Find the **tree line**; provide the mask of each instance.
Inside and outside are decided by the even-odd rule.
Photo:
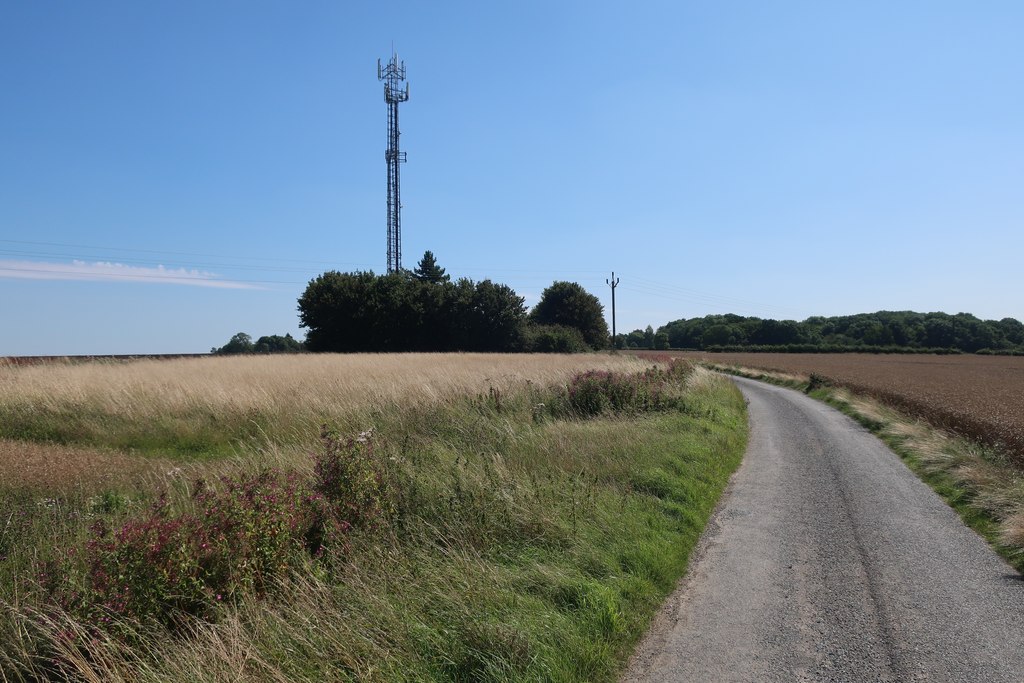
[[[225,346],[211,350],[216,353],[463,351],[498,352],[575,352],[602,349],[610,344],[602,303],[576,282],[557,281],[544,290],[537,305],[528,311],[523,298],[510,287],[487,279],[478,282],[467,278],[452,279],[427,250],[415,269],[380,276],[371,271],[326,272],[311,280],[298,300],[300,327],[307,329],[304,343],[288,335],[259,337],[255,342],[245,333],[237,333]],[[970,314],[920,313],[909,311],[883,311],[845,316],[816,316],[800,321],[723,314],[671,321],[656,330],[651,326],[616,336],[612,344],[619,349],[673,349],[808,352],[925,352],[1024,353],[1024,325],[1016,319],[982,320]]]
[[[670,348],[670,343],[667,333],[662,330],[655,332],[652,326],[648,325],[645,330],[636,329],[629,333],[617,335],[614,341],[616,349],[643,349],[666,350]]]
[[[283,335],[273,335],[263,336],[254,341],[250,335],[244,332],[239,332],[232,336],[224,346],[211,348],[211,353],[215,355],[258,354],[297,353],[305,350],[304,345],[289,334]]]
[[[523,299],[510,287],[487,279],[477,282],[465,277],[453,281],[429,250],[414,270],[381,275],[368,271],[345,272],[329,271],[311,280],[298,301],[300,326],[307,330],[305,344],[309,351],[351,352],[444,351],[549,352],[571,352],[605,348],[610,341],[601,302],[575,282],[555,282],[543,292],[539,303],[528,313]]]
[[[970,314],[920,313],[909,311],[881,311],[874,313],[829,317],[815,316],[802,321],[765,319],[730,314],[713,315],[670,322],[658,329],[671,348],[685,348],[701,350],[754,350],[813,351],[876,350],[911,351],[1008,352],[1024,351],[1024,325],[1016,319],[982,320]],[[636,338],[635,332],[625,336],[623,345]]]

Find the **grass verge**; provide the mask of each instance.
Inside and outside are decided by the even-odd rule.
[[[172,511],[149,531],[185,519],[196,525],[209,505],[245,520],[248,509],[274,515],[279,508],[230,497],[230,491],[247,489],[232,483],[200,500],[187,477],[177,475],[164,481],[164,497],[156,487],[44,498],[35,490],[0,489],[0,662],[1,680],[204,681],[513,681],[613,681],[661,602],[684,572],[689,555],[728,479],[741,460],[747,440],[743,398],[729,382],[704,370],[680,367],[665,376],[650,373],[630,379],[606,373],[586,373],[560,387],[529,387],[375,414],[372,465],[355,476],[323,475],[325,467],[280,455],[277,465],[310,479],[318,492],[324,479],[371,487],[374,496],[387,496],[372,524],[353,523],[341,544],[258,577],[259,591],[239,590],[232,599],[154,620],[99,611],[118,621],[118,628],[100,627],[73,609],[55,607],[35,577],[50,562],[64,558],[72,586],[89,587],[89,563],[79,559],[91,547],[107,553],[120,532],[158,506]],[[259,452],[216,465],[234,481],[266,466]],[[389,485],[381,488],[361,475],[379,468]],[[93,534],[99,520],[115,531],[99,544]],[[283,534],[288,525],[260,524],[264,534]],[[216,576],[250,575],[226,563]]]
[[[960,516],[965,524],[977,532],[1018,571],[1024,572],[1024,472],[1012,455],[991,446],[950,432],[905,414],[876,400],[853,392],[813,373],[808,376],[733,365],[707,364],[711,369],[799,390],[840,410],[879,437],[900,457],[915,474],[936,491]]]

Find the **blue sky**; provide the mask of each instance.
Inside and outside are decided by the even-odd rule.
[[[619,331],[723,311],[792,319],[880,310],[967,311],[985,318],[1024,317],[1024,201],[1023,4],[1012,2],[771,2],[727,0],[720,2],[518,2],[514,3],[190,2],[0,2],[0,355],[203,352],[236,333],[301,335],[295,302],[309,280],[325,270],[385,269],[386,111],[375,63],[395,48],[407,66],[412,98],[401,107],[404,265],[411,268],[427,248],[452,275],[505,282],[533,304],[552,280],[577,280],[610,307],[609,271],[622,279],[616,295]]]

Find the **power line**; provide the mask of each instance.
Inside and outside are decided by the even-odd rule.
[[[746,304],[738,304],[734,302],[726,302],[704,297],[678,295],[662,291],[652,290],[626,285],[625,290],[646,296],[655,297],[672,301],[683,302],[693,305],[697,304],[719,308],[724,308],[733,313],[744,313],[764,318],[764,311],[773,308],[769,305],[753,306]]]
[[[725,305],[739,306],[749,309],[770,309],[782,312],[799,313],[796,309],[784,306],[697,290],[651,280],[646,278],[629,276],[631,284],[627,288],[638,292],[681,300],[697,300]]]
[[[211,268],[235,271],[249,271],[277,273],[306,273],[311,269],[298,266],[305,263],[316,268],[326,267],[332,269],[347,267],[372,269],[372,265],[365,263],[255,256],[246,256],[197,252],[120,247],[46,241],[0,239],[0,244],[52,247],[129,254],[125,256],[86,254],[71,254],[34,250],[0,249],[0,254],[40,258],[61,258],[77,260],[107,260],[120,263],[147,265],[179,264],[186,267]],[[703,303],[751,312],[769,310],[792,314],[799,313],[793,308],[698,290],[626,274],[630,281],[624,286],[627,291],[674,301]],[[542,284],[556,280],[579,279],[599,287],[601,270],[593,269],[561,269],[555,274],[552,269],[495,267],[476,265],[464,267],[454,264],[449,266],[450,271],[466,273],[493,273],[520,274],[515,281]],[[91,276],[75,271],[19,267],[20,272],[45,272],[57,274],[74,274],[84,278]],[[172,257],[189,257],[241,261],[245,263],[203,262],[182,262]],[[233,281],[260,284],[305,284],[301,282],[280,280],[250,280],[237,279]],[[152,254],[157,258],[138,257],[130,254]],[[280,263],[297,264],[292,267],[282,267]],[[161,262],[160,256],[168,257]]]

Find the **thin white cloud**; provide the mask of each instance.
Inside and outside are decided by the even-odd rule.
[[[0,259],[0,278],[13,279],[79,281],[138,282],[232,289],[264,289],[256,284],[222,279],[216,274],[196,269],[134,266],[112,262],[88,262],[77,260],[66,263]]]

